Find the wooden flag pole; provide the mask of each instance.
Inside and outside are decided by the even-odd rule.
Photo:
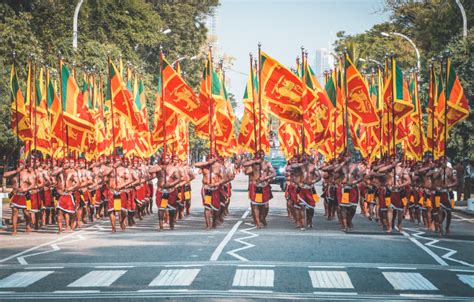
[[[161,102],[160,106],[162,111],[162,119],[164,130],[163,135],[163,153],[162,157],[165,157],[167,154],[167,138],[166,119],[167,121],[165,106],[164,95],[163,90],[164,92],[163,85],[164,87],[163,74],[163,55],[162,46],[160,46],[160,51],[159,55],[160,59],[160,78],[161,84],[160,86]]]
[[[430,70],[430,74],[429,76],[430,80],[429,84],[431,97],[432,99],[432,108],[428,108],[432,111],[430,112],[431,116],[431,151],[433,159],[435,158],[434,147],[435,144],[434,139],[434,112],[435,108],[434,107],[435,98],[435,94],[434,75],[433,77],[434,71],[434,66],[435,65],[431,64],[429,66]]]
[[[307,108],[307,100],[305,99],[305,95],[303,95],[302,106],[303,104],[303,108],[302,117],[303,115],[301,130],[301,139],[302,151],[301,155],[303,156],[305,153],[305,128],[304,130],[305,122],[305,112]],[[301,47],[301,72],[303,76],[303,80],[304,94],[306,91],[306,76],[307,78],[305,67],[306,61],[305,63],[305,58],[304,47]]]
[[[343,80],[344,89],[345,105],[345,112],[344,116],[345,122],[345,151],[347,152],[349,148],[348,143],[349,138],[348,111],[348,90],[347,83],[346,66],[346,62],[348,54],[346,47],[344,50],[343,64],[342,69],[343,67],[344,76],[342,80]]]
[[[114,109],[113,98],[111,88],[111,79],[110,70],[111,60],[109,56],[107,60],[108,62],[108,81],[109,85],[108,85],[111,108],[112,126],[112,140],[113,152],[112,150],[113,157],[115,182],[117,186],[117,168],[115,164],[116,162],[116,156],[115,135],[115,120]]]
[[[448,134],[447,116],[447,112],[448,106],[447,107],[448,100],[447,91],[448,79],[448,75],[450,62],[447,52],[444,57],[442,58],[444,58],[446,62],[445,69],[445,85],[443,86],[444,92],[445,101],[444,112],[444,148],[443,152],[444,158],[444,170],[443,177],[444,185],[446,185],[446,180],[447,158],[446,154]],[[443,60],[441,63],[441,75],[442,77],[443,67]]]
[[[261,90],[262,92],[261,74],[262,70],[261,57],[261,47],[262,45],[259,41],[258,46],[258,96],[259,116],[258,122],[259,126],[259,134],[258,132],[259,140],[259,150],[263,149],[262,148],[261,139],[262,117],[262,97]]]
[[[396,142],[395,121],[395,113],[394,109],[395,105],[395,99],[396,95],[395,91],[396,87],[396,73],[394,56],[392,53],[390,56],[391,60],[392,84],[392,102],[391,106],[392,118],[392,138],[394,155],[394,159],[395,165],[393,169],[393,175],[394,179],[393,180],[394,184],[396,184],[396,166],[397,162],[396,147]]]
[[[19,120],[18,109],[18,101],[16,96],[13,96],[13,91],[11,94],[12,103],[14,100],[15,104],[15,113],[16,119],[15,123],[16,133],[16,144],[18,148],[18,160],[20,160],[21,152],[21,150],[19,140],[19,123],[18,118]],[[16,52],[14,51],[12,52],[13,64],[14,74],[12,75],[16,77],[16,69],[14,69],[15,68],[16,58]]]
[[[256,119],[255,94],[254,80],[253,65],[253,58],[252,53],[249,53],[250,68],[251,84],[251,88],[250,86],[251,92],[252,101],[253,117],[253,123],[254,143],[254,156],[256,155],[257,151],[257,132],[256,127],[257,127],[256,123]],[[250,96],[250,94],[247,95]]]

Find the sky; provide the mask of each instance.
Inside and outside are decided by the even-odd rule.
[[[262,42],[262,50],[286,66],[294,66],[296,57],[301,53],[300,47],[307,49],[309,62],[313,65],[316,48],[331,48],[339,30],[351,34],[361,33],[369,29],[374,25],[388,20],[390,15],[386,12],[382,12],[384,0],[232,0],[221,0],[217,10],[218,14],[217,28],[218,42],[217,48],[218,56],[224,54],[232,56],[235,60],[231,70],[226,70],[226,89],[235,95],[240,106],[236,110],[237,116],[241,116],[243,108],[241,104],[249,68],[249,51],[256,55],[258,42]]]

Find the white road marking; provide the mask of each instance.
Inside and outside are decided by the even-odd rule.
[[[308,268],[326,268],[339,269],[343,269],[346,267],[344,266],[308,266]]]
[[[168,270],[162,270],[158,276],[148,285],[151,286],[190,286],[200,271],[200,269],[177,269],[175,270],[172,269]]]
[[[222,241],[217,247],[211,256],[210,261],[217,261],[217,260],[225,247],[231,239],[234,234],[237,230],[240,225],[243,221],[239,220],[228,233]],[[245,210],[247,211],[243,214],[241,219],[244,219],[249,214],[249,210]]]
[[[329,295],[329,296],[333,295],[350,296],[358,295],[358,293],[354,292],[329,292],[315,291],[317,292],[313,292],[313,294],[318,295]]]
[[[232,290],[228,290],[228,292],[241,293],[273,293],[273,291],[269,290],[244,290],[230,289]]]
[[[239,264],[236,266],[241,267],[264,267],[273,268],[276,266],[274,265],[268,265],[260,264],[262,265],[256,264]]]
[[[405,236],[411,241],[413,242],[427,253],[437,262],[441,265],[446,266],[448,266],[448,263],[446,262],[437,255],[432,251],[424,245],[404,231],[400,232]]]
[[[440,260],[446,264],[441,264],[432,254],[432,257],[436,260],[442,265],[449,265],[442,259],[445,259],[462,264],[466,266],[474,267],[474,264],[469,263],[465,261],[460,260],[450,257],[453,255],[457,253],[457,251],[452,249],[435,245],[437,243],[441,241],[437,239],[427,238],[420,235],[425,234],[425,232],[417,231],[416,230],[412,237],[409,237],[410,240],[417,240],[413,238],[414,237],[416,237],[420,239],[429,240],[429,242],[424,245],[447,251],[447,253],[441,256],[441,258],[432,252],[427,248],[425,248],[435,255]],[[402,232],[404,233],[404,235],[408,233]]]
[[[459,218],[462,221],[466,221],[470,223],[474,223],[474,218],[470,218],[470,219],[463,217],[455,213],[452,213],[452,216]]]
[[[103,265],[105,266],[96,266],[93,268],[100,269],[110,269],[125,268],[134,268],[134,266],[107,266]]]
[[[182,265],[177,264],[175,265],[165,265],[164,267],[168,268],[175,267],[201,267],[204,265],[200,264],[196,264]]]
[[[98,271],[92,271],[68,285],[67,287],[108,287],[120,277],[128,271],[125,270],[102,270]]]
[[[420,298],[425,298],[423,299],[432,298],[440,298],[444,297],[444,295],[428,294],[411,294],[407,293],[403,294],[404,293],[400,294],[401,297],[405,297]]]
[[[417,270],[416,268],[412,267],[378,267],[378,269],[383,270]]]
[[[240,232],[247,234],[248,236],[241,237],[233,240],[240,243],[245,246],[230,251],[226,253],[240,260],[241,261],[249,261],[248,259],[242,256],[237,254],[237,252],[254,247],[256,245],[243,241],[256,237],[260,236],[259,235],[251,232],[249,231],[257,228],[252,224],[246,223],[246,224],[251,226],[252,227],[240,230]]]
[[[53,293],[64,294],[77,294],[94,293],[100,293],[100,290],[58,290],[53,292]]]
[[[158,293],[162,292],[164,293],[181,292],[186,292],[190,290],[186,289],[147,289],[145,290],[137,290],[137,292],[144,293]]]
[[[60,250],[60,249],[57,244],[52,244],[51,246],[52,250],[49,250],[35,253],[22,256],[18,257],[17,260],[21,265],[26,265],[29,263],[24,259],[27,257],[29,257],[44,254],[49,253],[51,252]]]
[[[433,284],[419,273],[412,273],[390,272],[383,272],[384,277],[391,283],[395,290],[439,290]]]
[[[261,287],[274,287],[274,271],[272,270],[254,269],[256,270],[250,269],[237,269],[235,275],[234,274],[233,286]]]
[[[459,274],[457,275],[459,279],[459,280],[468,285],[472,288],[474,288],[474,275],[467,275]]]
[[[310,276],[313,288],[338,288],[353,289],[354,287],[347,273],[343,271],[309,271]]]
[[[0,288],[23,288],[28,286],[40,280],[55,272],[53,271],[31,271],[29,272],[18,272],[11,275],[1,280],[0,281]]]
[[[62,269],[65,267],[61,266],[55,266],[57,267],[51,266],[53,267],[26,267],[23,269],[28,270],[44,269]]]
[[[458,272],[463,272],[474,273],[474,270],[470,270],[458,269],[449,269],[449,271]]]

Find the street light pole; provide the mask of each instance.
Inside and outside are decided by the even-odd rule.
[[[467,35],[467,19],[465,11],[463,6],[460,0],[456,0],[456,4],[457,4],[461,12],[461,13],[463,20],[463,37],[465,38]]]
[[[78,32],[77,28],[78,26],[77,21],[78,23],[78,16],[83,0],[79,0],[76,6],[74,14],[73,23],[73,49],[77,49],[77,44]]]
[[[176,63],[186,59],[189,57],[186,55],[181,57],[180,57],[174,61],[173,61],[171,65],[174,69],[174,67]],[[197,56],[193,56],[188,59],[193,60],[197,59]]]
[[[379,66],[383,66],[384,65],[380,62],[374,59],[370,58],[367,59],[359,58],[359,61],[364,62],[368,61],[367,60],[376,64]]]
[[[419,73],[421,69],[420,57],[420,54],[418,49],[412,39],[405,35],[397,32],[385,33],[387,32],[381,32],[381,35],[387,37],[388,37],[391,35],[399,36],[408,41],[415,50],[417,58],[417,67]]]

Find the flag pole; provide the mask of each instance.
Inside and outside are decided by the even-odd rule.
[[[428,108],[432,111],[430,112],[431,118],[431,152],[434,160],[435,157],[434,152],[434,143],[435,145],[434,138],[434,113],[435,107],[434,109],[435,93],[435,88],[433,80],[434,80],[433,74],[434,72],[434,67],[432,63],[429,65],[430,71],[429,79],[430,79],[429,85],[432,101],[432,108]]]
[[[393,52],[390,56],[391,60],[392,84],[392,102],[391,106],[392,118],[392,139],[394,155],[394,163],[395,161],[394,174],[394,184],[396,184],[396,164],[397,160],[396,151],[396,146],[395,119],[395,114],[394,110],[395,102],[396,93],[395,95],[396,83],[396,79],[395,77],[396,75],[395,64],[394,56]]]
[[[423,127],[422,128],[423,123],[421,115],[421,105],[419,101],[418,94],[418,79],[419,71],[418,69],[415,73],[414,82],[415,80],[415,91],[416,99],[418,110],[418,123],[419,139],[421,146],[421,159],[423,158],[424,152],[424,144],[422,135],[422,131]]]
[[[303,117],[302,121],[301,132],[302,156],[305,154],[305,132],[304,130],[305,120],[304,118],[307,105],[307,100],[305,99],[305,95],[303,95],[303,101],[302,103],[303,107],[303,111],[302,113]],[[303,76],[303,85],[305,91],[306,89],[306,77],[307,77],[305,69],[305,58],[304,47],[301,47],[301,72]]]
[[[251,89],[252,100],[253,114],[253,123],[254,143],[254,155],[256,155],[257,151],[257,133],[256,129],[257,125],[256,126],[256,121],[255,94],[254,80],[253,67],[253,57],[252,53],[249,53],[250,67],[251,85],[250,89]]]
[[[380,140],[379,145],[379,155],[380,159],[382,159],[383,139],[383,122],[382,124],[383,118],[383,107],[379,115]],[[380,107],[380,95],[382,90],[380,78],[381,74],[380,66],[377,63],[377,107]]]
[[[259,150],[262,150],[261,141],[262,115],[262,97],[261,90],[262,92],[261,79],[262,66],[261,61],[261,47],[262,45],[259,41],[258,46],[258,91],[259,89],[258,94],[259,118],[258,122],[259,126],[259,135],[258,133],[259,139]]]
[[[162,46],[160,45],[159,51],[161,52],[159,54],[160,58],[160,76],[161,86],[160,84],[161,103],[162,117],[164,133],[163,140],[163,153],[162,157],[165,157],[167,154],[167,139],[166,118],[167,120],[166,114],[164,98],[163,89],[164,82],[163,79],[163,55]]]
[[[18,118],[19,120],[18,109],[18,101],[16,95],[14,98],[13,93],[12,91],[11,94],[12,101],[16,102],[15,103],[15,110],[16,120],[15,124],[16,130],[16,144],[18,148],[18,160],[20,160],[21,152],[21,150],[19,140],[19,123]],[[16,53],[14,50],[12,53],[13,65],[14,75],[16,78],[16,71],[15,67],[16,59]]]
[[[208,45],[209,53],[209,64],[208,68],[209,74],[209,87],[207,87],[209,96],[209,150],[210,158],[212,161],[213,153],[212,147],[213,141],[213,130],[214,132],[213,122],[214,106],[212,96],[212,91],[213,73],[212,52],[212,45],[210,44]],[[209,168],[209,184],[212,184],[212,163]]]
[[[448,106],[447,107],[448,100],[447,96],[448,74],[450,62],[449,57],[447,52],[443,58],[446,59],[445,72],[445,85],[443,86],[444,92],[445,101],[444,112],[444,152],[443,150],[444,156],[444,170],[443,177],[444,185],[446,185],[446,178],[447,158],[446,154],[448,134],[447,116],[447,112]],[[443,61],[441,64],[441,74],[443,70]]]
[[[114,165],[114,171],[116,182],[117,180],[117,176],[115,162],[116,164],[116,156],[115,135],[115,118],[114,109],[113,98],[111,88],[111,80],[110,69],[111,61],[110,57],[107,58],[108,64],[108,81],[109,85],[108,85],[110,101],[112,124],[112,144],[113,148],[112,152]]]
[[[345,122],[345,151],[347,152],[349,147],[348,144],[349,137],[348,112],[348,95],[346,68],[346,62],[348,54],[347,49],[348,48],[344,48],[343,66],[342,66],[344,74],[343,81],[344,87],[345,107],[345,118],[344,116]]]

